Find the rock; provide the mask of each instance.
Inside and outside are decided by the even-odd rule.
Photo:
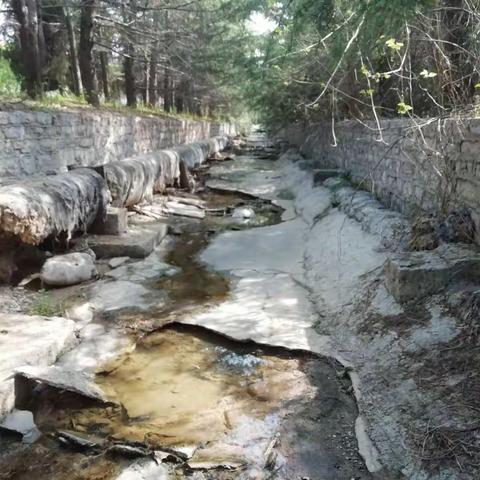
[[[120,257],[143,258],[147,257],[164,238],[168,232],[168,224],[161,222],[152,222],[144,225],[131,225],[127,234],[119,236],[109,235],[89,235],[88,240],[90,246],[98,258],[109,258]]]
[[[56,438],[63,444],[70,447],[81,451],[90,450],[94,450],[99,448],[99,444],[88,437],[78,432],[74,432],[65,430],[61,430],[56,433]]]
[[[323,184],[331,190],[333,197],[333,205],[337,206],[350,217],[358,221],[361,225],[363,230],[376,235],[380,237],[382,246],[389,250],[401,251],[405,250],[411,237],[410,232],[411,227],[410,223],[406,217],[399,213],[388,210],[370,194],[364,191],[356,190],[349,186],[345,186],[345,179],[332,177]]]
[[[114,269],[124,264],[130,260],[130,257],[125,256],[123,257],[115,257],[109,260],[108,265],[113,269]]]
[[[41,437],[41,433],[35,424],[32,412],[25,410],[18,410],[14,409],[0,424],[0,429],[9,430],[7,431],[17,432],[22,435],[23,439],[22,438],[23,443],[33,443]]]
[[[330,178],[340,177],[341,175],[345,173],[344,171],[337,169],[315,169],[314,168],[313,173],[314,184],[320,184],[324,182],[326,180]]]
[[[232,216],[232,218],[237,219],[251,219],[255,217],[255,213],[254,210],[248,207],[240,207],[242,208],[237,208],[233,211]]]
[[[20,404],[28,400],[30,393],[28,390],[28,380],[33,380],[37,383],[41,383],[60,390],[65,390],[104,403],[113,403],[106,395],[104,391],[97,386],[92,375],[81,371],[74,371],[55,366],[46,367],[28,366],[20,367],[15,370],[15,385],[17,397],[17,402]]]
[[[124,444],[115,444],[108,448],[108,453],[115,455],[123,456],[129,458],[134,458],[145,457],[150,456],[152,452],[148,449],[143,447]]]
[[[0,317],[1,343],[9,346],[0,350],[0,418],[14,407],[14,383],[13,376],[16,369],[25,365],[47,366],[54,362],[60,354],[73,346],[77,341],[75,333],[75,323],[71,320],[58,317],[51,318],[16,314],[2,314]]]
[[[64,314],[66,318],[73,320],[83,325],[90,323],[93,319],[94,314],[92,305],[87,302],[78,305],[74,305],[66,309]]]
[[[436,224],[435,219],[431,216],[423,216],[416,219],[412,225],[411,234],[411,239],[409,243],[409,250],[415,251],[432,250],[438,247],[438,238],[436,232]]]
[[[141,460],[131,465],[118,476],[115,480],[169,480],[171,477],[167,467],[161,464],[157,464],[156,460],[148,459]]]
[[[386,287],[398,302],[405,302],[424,297],[438,292],[454,281],[469,280],[480,280],[480,252],[477,248],[460,245],[445,244],[432,251],[412,252],[395,255],[388,259],[385,267],[386,281]]]
[[[380,462],[380,455],[377,449],[369,437],[367,430],[367,426],[364,417],[359,415],[357,418],[355,425],[355,433],[357,438],[359,455],[361,455],[369,472],[374,473],[379,472],[384,468]]]
[[[83,237],[78,238],[73,241],[73,246],[70,251],[70,253],[78,252],[79,253],[85,253],[89,255],[95,260],[96,258],[95,253],[89,247],[87,238],[83,236]]]
[[[465,243],[469,244],[474,243],[475,235],[475,224],[472,218],[471,212],[466,208],[462,208],[451,211],[443,223],[437,229],[438,236],[443,242],[460,243]]]
[[[206,445],[198,449],[187,462],[189,468],[193,470],[205,470],[218,469],[235,470],[245,467],[247,460],[244,449],[239,445],[232,445],[228,443],[220,441],[210,445]]]
[[[56,286],[60,287],[78,284],[92,279],[97,273],[94,258],[87,253],[80,253],[76,252],[50,258],[45,263],[40,273],[40,277],[44,283],[50,286]]]
[[[92,297],[90,301],[96,312],[112,312],[124,309],[137,309],[144,310],[152,306],[163,304],[166,298],[166,293],[161,291],[154,291],[136,283],[124,280],[119,281],[97,282],[92,286]]]
[[[0,239],[0,283],[11,283],[14,275],[18,268],[16,264],[15,257],[15,250],[18,246],[15,242],[10,239]]]
[[[164,262],[156,256],[154,251],[154,253],[145,259],[131,264],[121,266],[116,269],[110,271],[105,274],[106,277],[113,278],[117,280],[127,281],[140,283],[161,278],[162,277],[170,277],[180,272],[179,268]]]

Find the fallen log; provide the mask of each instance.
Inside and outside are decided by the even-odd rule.
[[[25,244],[38,245],[50,237],[57,237],[64,233],[68,241],[74,232],[80,231],[85,232],[96,218],[105,214],[109,199],[109,195],[104,179],[94,170],[81,168],[68,173],[35,180],[24,180],[12,185],[0,187],[0,237],[18,239]]]

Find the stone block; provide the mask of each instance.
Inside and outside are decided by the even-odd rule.
[[[161,222],[153,222],[147,224],[137,225],[133,225],[129,228],[128,232],[120,236],[110,235],[88,235],[88,241],[89,247],[93,250],[98,258],[130,257],[133,258],[144,258],[149,255],[168,233],[168,224]]]
[[[454,281],[470,280],[477,282],[480,278],[480,251],[477,247],[458,244],[444,244],[435,250],[427,251],[402,253],[389,258],[385,264],[386,287],[398,302],[406,302],[419,299],[437,293]]]
[[[91,228],[91,232],[100,235],[121,235],[126,233],[128,228],[128,212],[126,208],[116,207],[108,207],[105,219],[98,219]]]
[[[6,139],[15,139],[22,138],[24,134],[24,127],[22,126],[12,126],[4,129],[3,132]]]

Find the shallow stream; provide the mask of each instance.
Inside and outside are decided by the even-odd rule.
[[[36,424],[44,435],[33,445],[20,444],[16,438],[1,437],[0,479],[38,480],[57,479],[116,479],[130,464],[140,461],[162,466],[164,474],[130,476],[130,480],[171,478],[216,479],[278,479],[342,480],[370,478],[357,452],[354,428],[357,410],[349,382],[343,378],[341,367],[335,362],[306,353],[231,341],[213,332],[180,325],[177,321],[197,309],[220,302],[229,296],[229,278],[208,270],[197,258],[213,234],[223,230],[259,227],[280,222],[281,210],[266,202],[238,194],[207,190],[201,194],[212,213],[203,221],[172,219],[174,238],[169,245],[167,255],[158,260],[167,263],[172,273],[155,276],[138,275],[138,282],[166,300],[151,308],[125,308],[109,314],[107,319],[128,326],[137,343],[133,351],[121,354],[98,368],[94,379],[108,397],[110,404],[96,402],[76,394],[37,384],[24,408],[33,411]],[[235,208],[249,208],[255,212],[253,218],[237,221],[229,213]],[[125,271],[134,277],[136,266],[132,262]]]

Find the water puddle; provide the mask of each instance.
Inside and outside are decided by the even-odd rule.
[[[33,411],[37,425],[44,435],[33,450],[58,451],[57,460],[46,469],[36,468],[34,479],[67,478],[76,465],[82,464],[88,476],[74,476],[70,478],[95,478],[95,472],[106,471],[106,478],[126,461],[127,448],[140,448],[148,455],[153,451],[174,452],[172,458],[166,460],[173,478],[186,478],[195,470],[209,471],[209,478],[316,478],[345,479],[352,471],[365,473],[355,449],[355,438],[351,429],[357,413],[354,400],[336,376],[334,365],[310,355],[250,344],[240,344],[203,330],[175,325],[144,337],[134,352],[123,356],[103,367],[96,377],[97,382],[117,405],[107,407],[74,395],[47,388],[39,389],[26,407]],[[81,442],[52,446],[53,438],[59,443],[59,433],[72,435],[90,445],[80,458],[74,451],[82,448]],[[20,472],[11,472],[10,478],[27,478]],[[345,462],[344,454],[353,461]]]

